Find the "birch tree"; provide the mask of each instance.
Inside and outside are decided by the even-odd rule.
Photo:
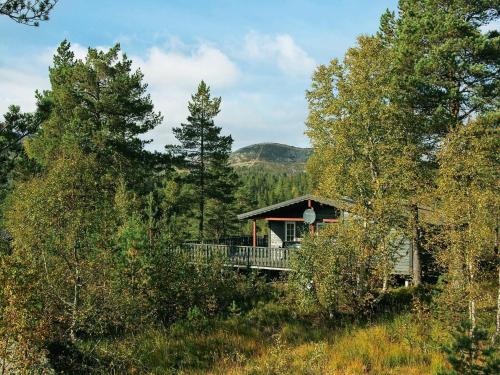
[[[317,181],[316,190],[321,195],[334,198],[350,197],[355,203],[352,211],[364,220],[364,230],[372,236],[375,232],[377,238],[366,242],[363,251],[366,264],[365,269],[376,254],[386,254],[380,259],[386,259],[384,287],[396,254],[387,252],[390,247],[384,246],[392,228],[398,228],[404,219],[398,195],[398,186],[393,176],[394,163],[402,156],[397,130],[392,125],[392,110],[390,100],[390,50],[383,35],[358,38],[358,46],[348,50],[342,64],[335,59],[327,66],[320,66],[315,72],[311,89],[306,93],[309,104],[308,128],[307,133],[313,144],[313,154],[308,165],[308,171],[312,176],[313,181]]]
[[[467,301],[467,309],[472,331],[476,329],[478,303],[484,296],[484,291],[481,285],[492,276],[488,271],[488,263],[498,267],[498,254],[496,254],[496,233],[498,229],[498,213],[500,209],[500,160],[498,156],[500,145],[500,137],[497,112],[471,121],[465,126],[450,133],[439,155],[440,171],[438,182],[438,196],[441,201],[442,215],[445,227],[443,234],[446,246],[440,258],[447,271],[450,287],[460,294],[458,298]],[[500,329],[500,315],[497,314],[497,336]]]

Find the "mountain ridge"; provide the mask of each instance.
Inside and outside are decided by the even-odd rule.
[[[238,168],[258,168],[269,172],[282,173],[297,173],[304,172],[306,163],[312,152],[311,148],[298,147],[275,142],[265,142],[249,145],[241,148],[233,152],[230,157],[230,161],[233,167]]]

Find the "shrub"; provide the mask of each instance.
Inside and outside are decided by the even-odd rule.
[[[326,227],[318,236],[305,238],[292,263],[294,271],[290,273],[290,290],[298,307],[302,311],[318,311],[328,316],[332,317],[338,314],[353,314],[364,313],[373,300],[377,290],[376,285],[381,285],[380,278],[375,269],[370,266],[372,257],[369,253],[370,239],[366,238],[366,230],[355,221],[344,224]]]

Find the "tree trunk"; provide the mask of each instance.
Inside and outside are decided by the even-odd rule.
[[[472,297],[469,302],[469,319],[471,324],[470,331],[470,336],[472,337],[476,328],[477,323],[476,322],[476,306],[475,301]]]
[[[419,219],[418,205],[412,205],[412,214],[413,236],[413,242],[412,246],[413,256],[413,266],[412,270],[413,280],[413,285],[417,286],[422,284],[421,283],[421,240],[420,236],[421,232],[420,228]]]
[[[199,235],[201,243],[205,242],[204,241],[204,219],[205,197],[205,148],[204,125],[203,123],[201,128],[200,147],[200,159],[201,167],[200,165],[201,170],[200,177],[200,199],[199,204],[200,214],[199,231]]]
[[[75,246],[73,250],[74,254],[75,268],[74,284],[73,299],[71,315],[70,332],[70,339],[72,343],[76,343],[76,333],[75,333],[77,317],[78,303],[79,295],[80,273],[79,275],[78,257],[76,248]]]
[[[199,207],[200,211],[199,231],[199,235],[201,243],[205,242],[204,241],[204,196],[203,187],[202,189]]]
[[[470,328],[470,337],[473,337],[476,326],[476,313],[475,290],[474,286],[475,282],[475,276],[474,259],[473,254],[471,254],[469,250],[466,254],[466,263],[468,286],[467,284],[469,303],[469,320],[471,325]],[[468,230],[469,234],[468,235],[471,239],[471,231],[469,226]]]
[[[358,297],[360,297],[364,294],[365,290],[365,284],[367,269],[368,259],[370,252],[368,245],[364,244],[363,246],[361,263],[360,266],[359,273],[357,277],[357,293]],[[363,227],[366,232],[368,229],[368,224],[366,220],[363,223]]]
[[[4,348],[2,358],[3,356],[2,363],[1,374],[4,375],[6,374],[7,366],[6,361],[7,363],[7,354],[9,347],[9,338],[7,335],[5,338],[5,346]]]
[[[77,309],[78,297],[78,285],[79,281],[78,270],[77,271],[76,278],[75,278],[73,302],[71,315],[70,334],[70,339],[72,343],[76,343],[76,333],[75,335]]]
[[[390,270],[391,266],[388,253],[387,254],[388,246],[386,246],[385,239],[382,243],[382,252],[384,261],[383,268],[383,282],[382,291],[385,292],[387,291],[389,279]]]
[[[387,272],[384,272],[383,282],[382,291],[385,292],[387,291],[388,285],[388,277]]]
[[[500,266],[497,265],[498,271],[498,286],[497,305],[496,324],[496,329],[495,333],[493,337],[493,343],[495,343],[500,335]],[[497,262],[498,264],[498,260],[497,258]]]
[[[494,335],[493,336],[493,344],[497,341],[500,336],[500,269],[499,252],[498,254],[499,246],[499,236],[498,217],[497,219],[497,224],[495,228],[495,240],[494,249],[496,264],[498,272],[498,284],[497,286],[498,290],[497,303],[496,326],[496,330]]]

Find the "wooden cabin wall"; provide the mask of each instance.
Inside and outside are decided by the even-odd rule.
[[[285,239],[285,231],[284,222],[280,221],[270,221],[268,222],[269,226],[269,239],[268,243],[269,247],[282,247],[283,243]]]

